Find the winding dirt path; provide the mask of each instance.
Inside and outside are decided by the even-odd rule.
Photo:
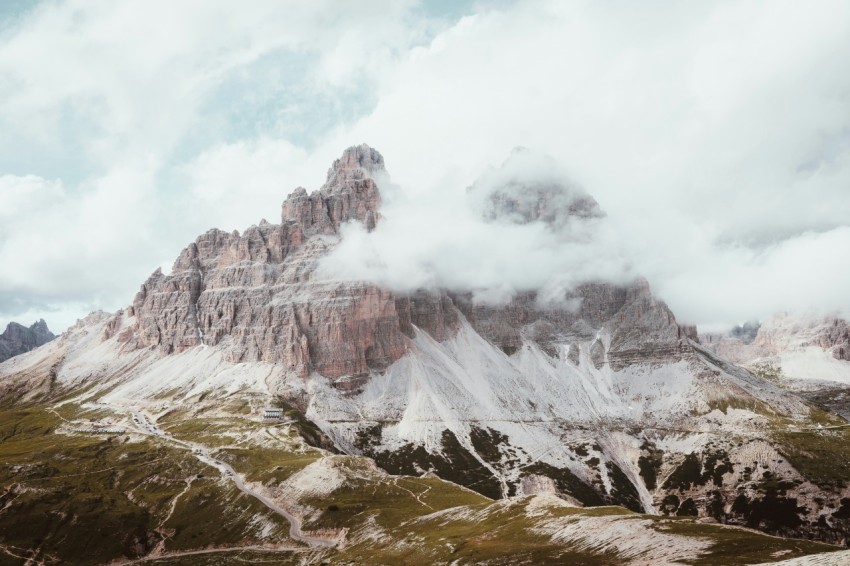
[[[254,490],[245,484],[241,476],[228,464],[213,457],[207,447],[194,442],[177,439],[163,430],[147,415],[137,411],[133,411],[133,425],[143,432],[153,435],[173,444],[188,450],[200,461],[219,470],[223,477],[231,481],[243,493],[258,500],[269,509],[282,516],[290,523],[289,535],[293,539],[304,543],[314,548],[331,548],[336,546],[336,541],[310,535],[303,533],[301,520],[267,496]]]
[[[254,545],[247,546],[214,548],[170,552],[157,555],[150,555],[138,558],[108,563],[112,566],[126,566],[148,562],[153,562],[175,558],[208,554],[224,553],[243,552],[250,551],[275,553],[276,552],[288,553],[297,552],[303,552],[304,548],[269,547]]]

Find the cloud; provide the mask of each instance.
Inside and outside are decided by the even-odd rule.
[[[394,179],[406,191],[420,196],[415,208],[433,210],[432,224],[419,227],[432,251],[414,262],[449,281],[451,269],[466,274],[453,245],[494,253],[466,224],[459,226],[453,210],[437,214],[450,191],[462,192],[482,172],[519,143],[551,155],[598,200],[608,216],[604,238],[629,259],[629,268],[644,275],[683,321],[705,324],[730,324],[791,309],[850,312],[846,290],[850,279],[836,255],[850,219],[850,76],[840,70],[850,65],[850,7],[838,1],[806,6],[794,2],[704,3],[699,5],[556,3],[519,4],[465,18],[426,47],[415,49],[380,97],[376,109],[333,141],[366,140],[383,152]],[[393,272],[397,254],[376,236],[371,244],[386,272]],[[526,263],[503,266],[498,276],[509,282],[525,277]],[[439,236],[442,246],[432,245],[428,231],[453,233]],[[413,257],[419,253],[420,238],[409,239]],[[508,251],[512,242],[496,234],[497,241]],[[388,240],[401,238],[390,225]],[[609,262],[602,252],[600,276]],[[555,276],[565,267],[554,261]],[[470,281],[483,272],[470,269]]]
[[[344,246],[353,276],[369,261],[386,284],[462,285],[494,300],[528,284],[560,289],[581,277],[643,274],[683,321],[726,325],[788,309],[850,310],[845,290],[850,280],[838,258],[850,216],[850,74],[850,6],[838,0],[807,4],[792,1],[671,3],[589,2],[477,3],[444,18],[411,2],[252,2],[236,11],[226,2],[44,2],[0,26],[0,163],[2,210],[0,217],[0,324],[29,304],[57,309],[63,321],[87,307],[116,308],[126,304],[147,274],[212,225],[229,229],[277,217],[280,201],[297,185],[315,187],[342,148],[365,141],[383,153],[397,188],[387,187],[384,238],[348,229]],[[595,197],[607,216],[593,223],[594,241],[582,233],[566,243],[538,226],[499,225],[499,231],[476,215],[465,189],[519,145],[553,156],[569,180]]]
[[[119,305],[128,299],[125,290],[135,288],[148,269],[144,262],[146,255],[157,244],[150,228],[158,210],[151,197],[154,191],[151,164],[127,165],[113,167],[109,174],[84,184],[72,193],[60,181],[50,181],[33,176],[19,177],[6,175],[0,178],[0,194],[12,200],[0,215],[0,264],[7,266],[0,273],[0,296],[6,297],[5,304],[39,305],[43,312],[57,309],[59,304],[68,302],[74,312],[64,316],[60,324],[67,325],[102,301],[113,305],[119,290],[123,296]]]
[[[502,166],[487,171],[467,191],[446,185],[429,192],[407,192],[385,179],[377,178],[385,201],[381,221],[373,232],[366,232],[358,222],[344,225],[340,244],[319,265],[319,277],[369,280],[399,292],[409,292],[425,288],[472,292],[478,300],[489,303],[506,302],[518,291],[542,290],[541,296],[550,301],[566,301],[564,291],[588,280],[626,281],[634,276],[607,219],[601,215],[595,202],[568,178],[553,161],[528,150],[515,150]]]
[[[293,131],[312,139],[336,123],[294,125],[331,107],[344,114],[346,98],[375,80],[398,54],[430,32],[429,22],[407,18],[416,7],[412,2],[378,2],[340,5],[330,1],[302,2],[256,1],[235,11],[230,3],[217,1],[158,2],[67,1],[41,3],[12,16],[0,28],[0,164],[2,209],[0,213],[0,323],[30,313],[56,311],[44,318],[59,330],[94,307],[113,310],[128,303],[148,274],[160,264],[169,265],[180,249],[213,224],[243,228],[265,215],[275,219],[281,199],[293,188],[286,185],[309,160],[304,149],[268,134]]]

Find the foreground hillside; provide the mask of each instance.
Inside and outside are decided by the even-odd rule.
[[[143,409],[112,405],[86,394],[52,403],[2,409],[0,492],[0,564],[42,563],[115,564],[144,556],[146,562],[169,564],[225,564],[244,560],[277,564],[351,563],[364,564],[520,564],[524,563],[643,564],[683,563],[696,564],[756,563],[837,550],[824,544],[770,537],[752,531],[704,524],[687,517],[667,518],[635,514],[621,507],[578,508],[553,495],[519,496],[496,501],[428,474],[421,476],[389,476],[366,458],[339,455],[307,445],[302,436],[317,440],[319,434],[292,408],[283,423],[262,421],[255,392],[245,391],[209,401],[197,399],[182,407],[148,402]]]

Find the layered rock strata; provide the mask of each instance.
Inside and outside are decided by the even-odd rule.
[[[132,346],[157,348],[164,353],[178,352],[201,344],[222,345],[231,361],[265,361],[283,364],[304,377],[313,370],[330,377],[363,374],[383,368],[404,354],[406,338],[396,306],[396,298],[389,292],[367,283],[318,281],[313,276],[317,260],[335,244],[340,225],[356,220],[373,229],[379,217],[380,193],[371,175],[383,170],[383,158],[366,145],[349,148],[328,172],[327,180],[320,190],[308,195],[303,188],[296,189],[283,203],[281,224],[275,226],[264,221],[240,234],[209,230],[181,253],[168,276],[158,270],[145,282],[133,301],[132,312],[137,318]]]
[[[260,223],[241,234],[212,229],[182,251],[169,275],[156,270],[137,293],[130,313],[138,318],[132,336],[126,337],[131,347],[155,347],[166,355],[203,344],[223,347],[231,361],[266,361],[282,364],[303,377],[314,371],[327,377],[362,376],[381,370],[404,355],[414,326],[424,329],[439,342],[453,335],[463,315],[482,335],[508,353],[517,348],[526,334],[550,350],[555,341],[587,339],[605,326],[612,335],[610,350],[599,353],[598,361],[618,368],[636,362],[678,359],[688,351],[687,335],[664,304],[653,297],[645,280],[622,286],[590,282],[575,290],[560,307],[540,307],[533,292],[521,293],[506,305],[495,307],[474,304],[470,295],[423,291],[401,297],[367,282],[319,280],[315,275],[317,261],[337,243],[341,224],[356,220],[372,231],[379,221],[381,197],[374,177],[385,174],[383,157],[374,149],[363,145],[350,148],[330,168],[324,186],[311,194],[299,187],[282,204],[281,224]],[[555,185],[492,192],[490,201],[507,207],[509,215],[521,211],[521,221],[567,222],[570,216],[592,219],[601,215],[595,200],[570,188],[570,195],[560,194]],[[566,209],[556,209],[539,204],[564,201]]]

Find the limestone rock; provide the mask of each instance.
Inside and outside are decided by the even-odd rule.
[[[372,175],[383,170],[383,160],[379,153],[365,145],[350,148],[334,163],[322,188],[309,196],[302,187],[293,192],[283,204],[282,224],[274,225],[264,222],[247,230],[241,235],[213,229],[201,236],[181,253],[168,276],[157,270],[140,289],[131,307],[137,318],[134,346],[156,347],[166,354],[201,345],[221,345],[231,361],[266,361],[283,364],[303,377],[313,370],[330,377],[357,375],[384,368],[405,353],[407,340],[396,305],[396,298],[389,292],[367,283],[317,281],[313,276],[317,260],[331,249],[340,224],[355,219],[373,228],[378,219],[380,196]],[[417,321],[428,314],[418,313]]]
[[[513,353],[521,346],[524,339],[532,339],[546,352],[556,352],[559,344],[592,341],[601,330],[611,335],[610,347],[606,348],[598,339],[594,344],[600,344],[590,353],[597,367],[610,362],[615,371],[633,363],[660,363],[676,361],[692,353],[689,340],[696,336],[693,327],[680,326],[666,304],[653,296],[646,280],[638,280],[629,285],[619,286],[600,282],[583,284],[568,295],[562,307],[539,305],[533,292],[518,295],[506,305],[497,307],[474,304],[470,295],[453,296],[454,301],[477,332],[509,354]],[[578,348],[569,350],[569,358],[578,363]],[[546,322],[546,332],[540,332],[540,322]]]
[[[137,318],[131,332],[123,331],[121,338],[128,348],[156,347],[163,355],[202,345],[222,347],[233,362],[266,361],[281,364],[302,377],[314,371],[331,378],[352,378],[380,371],[404,355],[417,327],[442,342],[455,334],[464,316],[479,333],[510,355],[527,340],[535,342],[551,356],[557,356],[562,344],[589,340],[602,330],[611,335],[611,342],[594,361],[620,368],[630,363],[676,359],[687,352],[688,332],[679,327],[666,305],[653,297],[645,280],[622,286],[596,282],[584,284],[565,297],[562,305],[540,305],[534,292],[520,293],[505,306],[476,305],[470,294],[426,290],[401,297],[367,282],[319,280],[315,275],[316,263],[338,243],[340,225],[357,220],[370,230],[379,223],[381,198],[376,179],[385,174],[383,157],[365,144],[347,149],[333,164],[322,187],[309,195],[304,187],[294,190],[282,204],[282,222],[278,225],[263,221],[241,233],[210,230],[181,252],[168,276],[159,269],[143,284],[127,313]],[[548,222],[555,228],[575,219],[584,220],[602,215],[595,201],[575,186],[546,181],[543,185],[519,185],[510,177],[500,185],[487,186],[489,203],[518,222]],[[111,336],[120,327],[117,320],[104,331]]]
[[[341,224],[350,220],[362,221],[368,231],[374,229],[377,221],[380,204],[380,194],[376,184],[372,177],[385,171],[382,156],[375,150],[364,144],[347,149],[341,158],[336,160],[328,172],[326,182],[318,191],[308,195],[306,189],[300,187],[290,194],[282,207],[282,220],[284,224],[291,222],[298,224],[305,234],[336,234]]]

